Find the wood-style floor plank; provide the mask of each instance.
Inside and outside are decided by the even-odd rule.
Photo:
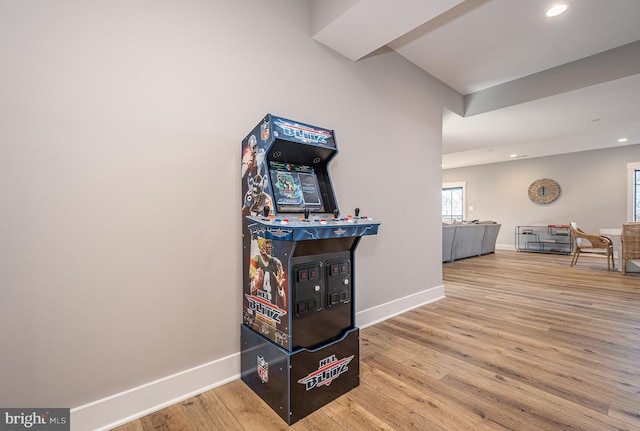
[[[160,411],[151,414],[142,418],[141,420],[143,429],[146,430],[169,431],[186,431],[193,430],[187,418],[179,405],[173,405]]]
[[[221,430],[242,431],[268,430],[321,431],[337,429],[358,431],[381,430],[473,430],[551,431],[560,430],[601,431],[640,431],[640,275],[607,271],[605,259],[583,257],[574,268],[569,268],[570,256],[538,254],[499,250],[494,254],[443,264],[443,273],[446,297],[360,331],[361,385],[290,427],[241,381],[235,381],[120,427],[116,431],[194,430],[199,431]]]

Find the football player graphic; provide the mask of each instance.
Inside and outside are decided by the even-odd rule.
[[[250,135],[247,145],[243,152],[242,156],[241,173],[242,178],[248,175],[254,176],[261,170],[264,160],[264,149],[258,149],[256,136]]]
[[[264,298],[281,309],[286,310],[287,302],[285,287],[286,277],[280,260],[272,255],[272,241],[259,237],[257,240],[259,254],[252,258],[250,263],[249,274],[252,295]]]
[[[249,176],[248,181],[249,190],[245,194],[242,210],[243,217],[249,215],[261,215],[265,207],[273,208],[271,196],[264,192],[267,180],[264,176],[258,174],[254,176]]]

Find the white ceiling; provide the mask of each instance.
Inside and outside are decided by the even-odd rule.
[[[555,19],[543,16],[546,9],[560,0],[312,0],[313,38],[356,62],[385,45],[465,96],[465,116],[446,111],[443,120],[443,168],[451,168],[513,160],[510,156],[533,157],[640,143],[640,0],[567,0],[569,10]],[[616,142],[625,136],[628,142]]]

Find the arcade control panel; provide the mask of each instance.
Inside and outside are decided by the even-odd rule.
[[[276,216],[269,214],[270,209],[266,206],[262,216],[247,216],[248,228],[252,233],[261,235],[268,239],[294,241],[358,236],[373,235],[377,234],[380,222],[366,216],[361,216],[357,207],[352,215],[341,217],[336,209],[332,215],[320,214],[311,215],[307,209],[303,215],[290,217],[280,215]]]

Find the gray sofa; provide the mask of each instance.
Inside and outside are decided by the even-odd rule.
[[[442,247],[443,245],[442,262],[451,262],[459,259],[487,254],[495,252],[495,244],[501,225],[494,222],[479,222],[475,223],[465,223],[443,224]]]

